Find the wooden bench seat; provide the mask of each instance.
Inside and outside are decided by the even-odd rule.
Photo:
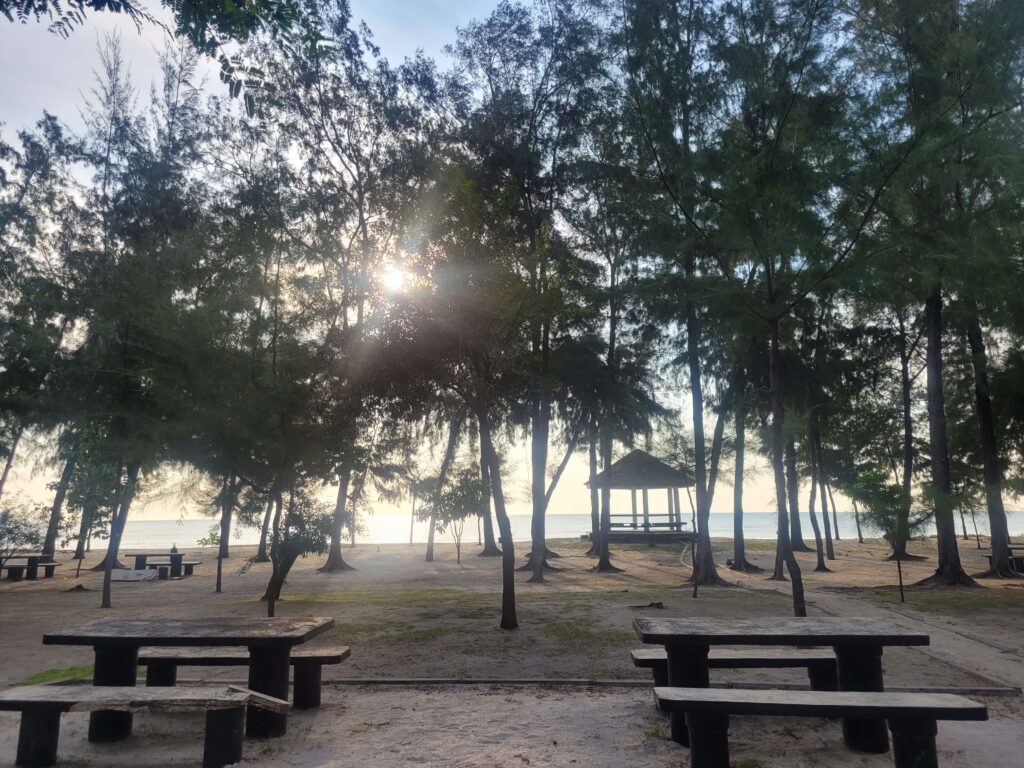
[[[657,687],[654,692],[662,710],[670,712],[684,712],[689,733],[691,768],[729,768],[728,729],[730,715],[783,716],[834,718],[846,717],[883,718],[888,720],[893,740],[893,752],[897,768],[937,768],[936,737],[938,720],[987,720],[987,709],[985,705],[957,695],[912,693],[720,689]],[[678,741],[678,734],[673,734],[673,739]]]
[[[163,648],[144,648],[139,651],[138,663],[147,667],[146,686],[172,686],[176,684],[178,666],[248,666],[250,661],[249,651],[246,647],[200,648],[167,647]],[[293,685],[294,708],[301,710],[320,707],[321,699],[322,666],[338,664],[350,657],[351,650],[348,646],[298,647],[291,649],[290,660],[294,668]]]
[[[251,706],[282,713],[289,709],[288,702],[235,686],[205,687],[145,688],[121,686],[58,685],[36,685],[19,687],[0,692],[0,711],[22,711],[16,765],[28,768],[44,768],[56,763],[61,713],[74,711],[118,710],[122,711],[153,710],[163,711],[186,710],[203,710],[207,713],[203,763],[204,768],[218,768],[241,761],[246,707]]]
[[[820,648],[753,648],[735,649],[714,647],[709,650],[709,667],[713,669],[796,668],[806,668],[812,690],[833,691],[838,689],[836,657],[832,649]],[[668,686],[667,655],[664,647],[649,647],[630,651],[635,667],[651,668],[656,686]]]

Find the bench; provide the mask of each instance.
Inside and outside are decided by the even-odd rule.
[[[39,576],[39,569],[42,568],[44,572],[43,578],[53,578],[54,570],[64,564],[53,561],[49,555],[25,555],[17,556],[9,557],[4,566],[8,571],[8,578],[13,581],[17,581],[24,577],[28,580],[37,580]]]
[[[784,716],[834,718],[887,718],[892,735],[894,759],[897,768],[937,768],[936,736],[938,720],[987,720],[987,706],[957,695],[883,692],[761,690],[657,687],[654,692],[661,709],[670,712],[684,712],[690,747],[690,765],[694,768],[729,768],[728,729],[730,715]],[[673,732],[673,740],[678,741],[680,735]]]
[[[138,710],[205,710],[206,716],[203,768],[218,768],[241,761],[246,708],[250,706],[282,713],[288,712],[288,702],[235,686],[211,687],[144,688],[122,686],[60,685],[34,685],[15,688],[0,692],[0,710],[22,712],[17,752],[16,765],[28,768],[45,768],[56,763],[61,713],[73,711],[117,710],[130,712]]]
[[[1024,572],[1024,553],[1017,547],[1017,552],[1015,553],[1011,551],[1008,558],[1010,559],[1014,569],[1019,572]],[[990,567],[992,563],[992,554],[990,553],[985,555]]]
[[[822,648],[805,648],[795,649],[773,648],[735,649],[716,647],[709,650],[709,667],[713,669],[796,668],[806,668],[812,691],[834,691],[838,689],[838,679],[836,658],[833,650]],[[668,686],[667,654],[663,647],[632,649],[631,654],[635,667],[652,669],[655,686]]]
[[[168,647],[164,648],[144,648],[139,651],[138,663],[147,667],[146,686],[175,686],[177,678],[177,667],[182,666],[248,666],[250,662],[249,650],[245,647],[203,648]],[[328,647],[294,647],[290,655],[290,663],[294,667],[293,684],[294,707],[299,710],[313,709],[320,706],[321,700],[322,666],[338,664],[349,658],[351,651],[347,646]]]
[[[165,579],[169,576],[173,577],[190,576],[194,574],[194,567],[202,563],[202,561],[196,560],[172,560],[169,562],[146,562],[145,568],[154,569],[158,571],[160,579]]]

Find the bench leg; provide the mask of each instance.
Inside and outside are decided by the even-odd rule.
[[[246,707],[235,707],[233,708],[209,710],[206,715],[206,726],[204,746],[203,768],[221,768],[241,761],[243,749],[243,736]]]
[[[100,686],[134,686],[136,681],[138,658],[138,647],[96,646],[93,684]],[[93,743],[112,742],[125,738],[131,734],[133,717],[131,712],[111,710],[99,710],[91,713],[89,727],[88,740]]]
[[[839,691],[837,666],[834,661],[819,663],[812,663],[808,665],[807,671],[811,689],[817,691]]]
[[[147,663],[146,682],[146,686],[153,687],[172,687],[176,685],[177,663],[171,662],[151,661]]]
[[[891,719],[889,725],[892,733],[895,768],[938,768],[936,743],[937,725],[936,720],[920,719]]]
[[[668,681],[669,686],[682,687],[693,687],[706,688],[710,686],[708,660],[709,646],[688,646],[666,646]],[[686,720],[686,712],[675,709],[671,714],[671,739],[682,746],[690,746]]]
[[[54,576],[55,568],[51,566],[44,568],[44,578],[51,578]]]
[[[655,687],[664,687],[668,686],[668,682],[667,661],[656,663],[651,667]],[[654,698],[656,709],[662,712],[659,700],[655,696]]]
[[[694,768],[730,768],[728,738],[729,717],[724,715],[689,712],[686,716],[686,723],[689,732],[690,746],[690,765]]]
[[[34,566],[28,566],[26,569],[26,580],[38,580],[38,575],[39,565]]]
[[[294,665],[294,674],[293,703],[296,710],[305,710],[319,707],[321,703],[322,666],[320,662],[310,661],[297,661]]]
[[[839,688],[843,691],[883,691],[882,647],[836,648]],[[885,721],[877,718],[843,718],[844,742],[851,750],[870,753],[886,753],[889,749],[889,744]]]
[[[33,707],[23,711],[21,719],[16,761],[16,765],[26,768],[45,768],[55,764],[57,755],[61,710],[53,707]]]
[[[19,581],[23,579],[25,569],[22,567],[16,567],[8,566],[8,580],[13,581]]]
[[[194,573],[194,565],[190,564],[184,564],[183,567],[184,576],[192,576]]]
[[[252,690],[288,701],[289,691],[290,647],[276,645],[271,647],[253,646],[249,648],[250,656],[248,686]],[[278,737],[286,734],[287,722],[287,715],[269,711],[254,707],[249,707],[246,717],[246,735],[256,738]]]
[[[169,576],[169,570],[168,566],[158,566],[158,576],[159,580],[167,580]]]

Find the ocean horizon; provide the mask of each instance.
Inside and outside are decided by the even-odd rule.
[[[219,527],[215,518],[168,520],[128,520],[122,540],[122,549],[127,552],[134,548],[195,547]],[[357,535],[357,544],[382,544],[409,543],[411,538],[413,543],[426,543],[428,528],[427,522],[417,521],[410,527],[410,516],[390,515],[367,515],[363,521],[365,532]],[[590,532],[590,514],[553,514],[546,517],[546,534],[549,539],[576,538]],[[776,534],[776,516],[774,512],[752,512],[744,514],[744,534],[749,539],[774,539]],[[729,513],[712,513],[710,517],[710,532],[713,537],[733,537],[733,515]],[[530,514],[514,514],[510,516],[514,541],[528,541],[530,537]],[[260,532],[256,527],[236,526],[232,529],[231,542],[238,545],[254,545],[258,543]],[[856,537],[854,514],[847,512],[838,512],[840,534],[844,540]],[[1007,513],[1011,536],[1024,533],[1024,511],[1012,511]],[[463,540],[466,545],[478,542],[476,518],[470,518],[466,523]],[[983,535],[988,533],[987,514],[976,513],[977,532]],[[812,529],[807,515],[801,515],[805,540],[813,540]],[[434,540],[440,543],[453,541],[449,533],[437,533]],[[879,532],[864,526],[863,531],[866,537],[877,537]],[[974,525],[969,515],[966,519],[968,534],[974,535]],[[928,526],[927,535],[934,534],[934,526]],[[957,515],[957,532],[961,531],[960,521]]]

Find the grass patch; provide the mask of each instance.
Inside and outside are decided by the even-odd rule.
[[[589,616],[573,619],[562,619],[546,621],[543,625],[544,633],[559,642],[563,650],[577,653],[596,649],[605,650],[609,645],[634,643],[636,638],[633,632],[622,630],[611,630],[595,627],[593,618]]]
[[[91,680],[93,675],[93,665],[83,665],[70,667],[49,669],[30,676],[20,681],[18,685],[32,685],[49,683],[64,680]]]
[[[962,616],[983,616],[989,614],[1005,616],[1008,611],[1019,611],[1024,594],[1024,590],[1019,587],[968,588],[962,587],[917,587],[907,586],[905,591],[907,607],[932,614]],[[899,589],[894,587],[863,589],[851,588],[835,591],[884,605],[899,605]]]

